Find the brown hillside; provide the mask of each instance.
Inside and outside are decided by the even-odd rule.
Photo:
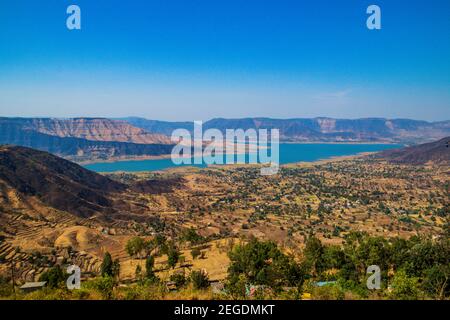
[[[26,197],[36,197],[43,203],[54,208],[72,213],[81,217],[88,217],[97,212],[113,212],[111,201],[108,197],[109,193],[120,192],[126,189],[124,185],[85,169],[78,165],[45,152],[17,146],[0,146],[0,184],[7,188],[11,188]]]
[[[381,152],[376,155],[377,158],[383,158],[393,163],[406,164],[412,164],[416,165],[433,163],[431,164],[450,165],[450,136],[435,142],[417,145],[400,149],[388,150]]]

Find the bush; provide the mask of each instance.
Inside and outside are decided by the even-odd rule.
[[[344,291],[343,291],[338,287],[340,286],[332,285],[324,285],[326,286],[319,287],[315,287],[312,292],[312,298],[315,300],[343,300],[345,296]]]
[[[170,281],[173,281],[178,289],[184,286],[186,286],[185,285],[187,281],[185,275],[182,273],[175,273],[170,276]]]
[[[201,250],[197,248],[195,248],[191,250],[191,254],[193,259],[196,259],[199,255],[200,257],[201,251]]]
[[[208,288],[209,286],[209,280],[208,276],[205,271],[201,270],[202,271],[192,271],[191,275],[190,273],[190,278],[194,288],[197,289],[201,289]]]
[[[94,280],[92,284],[93,288],[99,292],[103,298],[108,300],[113,298],[113,291],[115,283],[113,278],[109,276],[104,276],[106,277],[101,277]]]
[[[0,276],[0,297],[7,297],[13,294],[12,285],[9,283],[9,279],[7,279],[5,278]]]

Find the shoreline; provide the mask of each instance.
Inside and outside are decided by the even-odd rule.
[[[112,157],[108,159],[102,160],[104,159],[86,160],[78,161],[71,158],[67,158],[67,160],[72,161],[80,165],[86,165],[106,163],[112,163],[126,161],[132,161],[155,160],[162,160],[171,158],[171,154],[165,154],[161,155],[155,155],[133,156],[124,156]],[[314,144],[345,145],[401,145],[400,143],[388,142],[280,142],[280,144]]]

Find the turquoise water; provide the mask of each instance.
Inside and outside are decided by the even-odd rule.
[[[401,145],[385,144],[319,144],[280,144],[280,164],[285,164],[299,162],[309,162],[339,156],[354,155],[363,152],[372,152],[401,147]],[[148,160],[122,161],[103,163],[96,163],[85,165],[84,167],[91,170],[99,172],[108,172],[123,171],[127,172],[150,171],[161,170],[174,167],[178,167],[169,159],[159,159],[157,160]],[[205,167],[207,166],[204,164],[190,166]]]

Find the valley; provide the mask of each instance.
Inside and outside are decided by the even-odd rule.
[[[173,273],[205,269],[211,281],[226,281],[229,259],[228,253],[235,245],[256,239],[273,241],[284,251],[300,257],[307,241],[312,235],[328,246],[345,244],[348,236],[355,232],[361,232],[374,237],[407,239],[416,236],[437,239],[447,238],[449,230],[449,149],[441,148],[440,162],[429,161],[423,165],[400,163],[383,158],[359,156],[305,163],[283,165],[276,176],[260,176],[258,165],[215,166],[207,168],[177,168],[159,172],[121,173],[97,174],[68,161],[47,153],[21,147],[0,147],[0,274],[7,278],[13,270],[16,282],[37,281],[42,273],[58,265],[75,264],[81,267],[83,280],[99,276],[103,257],[108,251],[121,265],[119,277],[121,283],[135,283],[137,267],[145,269],[145,259],[130,255],[125,248],[129,240],[138,237],[150,241],[163,237],[178,247],[183,258],[172,268],[167,267],[167,255],[155,253],[155,272],[160,279],[167,282]],[[185,239],[184,234],[191,229],[202,239],[201,245]],[[201,258],[191,258],[191,250],[199,248]]]

